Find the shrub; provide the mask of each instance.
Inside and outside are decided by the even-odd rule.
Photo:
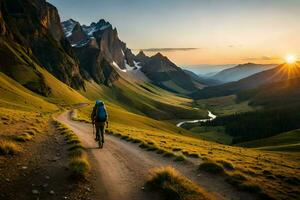
[[[207,161],[205,162],[204,162],[199,165],[199,169],[206,172],[215,174],[219,174],[224,172],[224,168],[220,165],[212,161]]]
[[[165,151],[166,152],[162,155],[165,157],[174,157],[175,155],[173,152]]]
[[[241,183],[243,184],[239,184],[237,188],[242,191],[248,192],[252,192],[257,193],[261,192],[261,188],[257,185],[252,183]]]
[[[38,133],[34,130],[32,130],[34,129],[28,130],[25,132],[32,136],[34,136]]]
[[[156,146],[152,145],[148,147],[150,148],[147,149],[147,151],[156,151],[158,148]]]
[[[24,142],[29,141],[32,139],[32,135],[31,135],[27,133],[22,133],[22,134],[15,137],[15,140],[20,142]]]
[[[18,145],[11,141],[7,140],[0,140],[0,155],[14,155],[21,151],[21,149]]]
[[[89,163],[86,158],[86,157],[76,157],[71,159],[69,164],[69,168],[71,172],[72,177],[77,178],[81,178],[85,177],[86,173],[89,171],[90,167]]]
[[[199,158],[200,157],[199,154],[195,153],[189,153],[188,156],[192,158]]]
[[[235,173],[233,174],[227,174],[227,176],[225,180],[230,184],[234,186],[237,186],[241,184],[248,179],[243,175],[239,173]]]
[[[162,168],[157,168],[150,171],[150,177],[146,184],[147,187],[152,190],[158,190],[162,192],[166,197],[166,199],[171,200],[207,200],[212,198],[201,188],[196,184],[190,180],[183,176],[173,168],[171,167],[164,167]]]
[[[233,164],[227,161],[223,160],[218,160],[217,163],[220,163],[224,168],[229,170],[233,170],[234,168]]]
[[[132,142],[135,143],[141,143],[141,140],[139,139],[132,139]]]
[[[145,143],[142,143],[138,146],[141,148],[145,149],[149,147],[149,145]]]
[[[175,156],[177,157],[173,160],[179,162],[181,161],[185,161],[187,159],[183,156],[181,155],[177,155],[179,156]]]
[[[72,144],[74,145],[70,146],[68,150],[71,151],[78,149],[84,149],[84,147],[80,144]]]
[[[183,150],[180,148],[173,148],[172,150],[176,152],[179,151]]]
[[[69,140],[68,139],[67,144],[80,144],[80,140],[77,138],[73,138]]]
[[[80,157],[85,155],[85,151],[84,150],[79,148],[80,149],[76,149],[70,152],[69,155],[71,157]]]

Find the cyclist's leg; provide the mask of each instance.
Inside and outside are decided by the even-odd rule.
[[[96,125],[95,128],[96,126],[96,140],[100,139],[99,138],[100,126]]]
[[[104,138],[105,126],[101,126],[100,129],[101,135],[102,143],[104,143]]]

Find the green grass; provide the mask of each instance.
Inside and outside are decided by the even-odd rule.
[[[68,127],[61,123],[55,120],[54,119],[54,124],[56,128],[57,131],[61,134],[65,136],[65,140],[66,142],[69,146],[68,150],[70,159],[69,163],[69,167],[70,173],[72,178],[80,180],[88,178],[87,177],[87,175],[90,170],[90,164],[86,154],[85,149],[81,143],[77,135],[74,134]]]
[[[226,170],[232,170],[230,164],[234,167],[234,171],[238,173],[244,173],[251,176],[251,182],[256,183],[260,186],[263,191],[273,196],[278,196],[283,197],[288,195],[291,191],[297,190],[295,186],[290,186],[285,183],[284,180],[278,179],[270,181],[269,177],[263,174],[258,176],[262,168],[269,169],[273,175],[284,174],[288,177],[292,177],[297,170],[300,158],[300,154],[282,154],[238,147],[225,145],[203,140],[197,134],[184,130],[178,128],[167,122],[154,120],[150,118],[129,112],[116,105],[107,105],[109,116],[109,131],[114,135],[120,137],[125,136],[129,138],[132,143],[135,139],[139,143],[147,144],[145,149],[150,148],[148,141],[153,142],[158,150],[155,151],[156,153],[175,159],[177,155],[174,147],[182,149],[179,151],[187,158],[193,157],[205,160],[213,161]],[[92,106],[78,109],[77,117],[88,121]],[[221,160],[231,164],[217,163]],[[134,126],[131,125],[134,121]]]
[[[33,139],[33,136],[27,133],[22,133],[22,134],[15,137],[15,140],[21,142],[25,142],[29,141]]]
[[[42,97],[35,94],[18,83],[1,72],[0,73],[0,97],[1,95],[0,102],[0,106],[5,108],[7,109],[11,109],[25,111],[53,112],[59,109],[58,108],[58,107],[48,102]]]
[[[299,130],[295,130],[279,134],[271,137],[258,140],[255,140],[243,143],[237,144],[238,146],[254,148],[258,148],[263,150],[280,151],[285,151],[300,152],[300,130],[298,129]]]
[[[192,103],[191,99],[180,97],[173,94],[155,86],[149,83],[145,83],[135,84],[120,79],[119,81],[115,82],[113,87],[109,88],[91,83],[86,82],[86,90],[81,92],[82,95],[87,96],[91,100],[100,99],[106,102],[107,105],[117,107],[135,114],[144,115],[157,119],[171,119],[186,118],[184,119],[193,118],[204,118],[208,113],[204,110],[196,110],[186,105]],[[149,88],[145,91],[144,87]]]
[[[196,103],[197,107],[199,107],[202,109],[207,109],[211,111],[218,116],[229,115],[237,113],[250,111],[254,110],[254,108],[250,106],[249,106],[247,101],[239,103],[237,103],[235,95],[232,95],[228,96],[220,97],[205,99],[197,100]]]
[[[205,191],[199,186],[187,178],[182,175],[173,168],[171,167],[165,167],[163,168],[156,168],[151,171],[149,179],[145,185],[152,190],[158,190],[162,192],[166,197],[166,199],[173,200],[202,200],[215,199]]]
[[[75,178],[84,178],[89,171],[90,169],[90,165],[86,157],[87,156],[80,156],[72,157],[69,163],[69,168],[71,172],[71,176]]]
[[[0,155],[14,155],[20,152],[21,151],[21,147],[20,147],[12,141],[6,140],[1,139],[0,142]]]
[[[218,160],[217,163],[221,164],[225,169],[229,170],[233,170],[234,168],[233,164],[230,162],[223,160]]]
[[[224,171],[224,167],[219,164],[215,162],[211,161],[206,161],[202,163],[199,166],[199,170],[207,172],[213,174],[222,174]]]
[[[216,143],[226,144],[230,145],[232,142],[232,138],[230,135],[226,134],[223,127],[205,127],[197,126],[190,129],[189,130],[195,133],[201,137],[203,139],[209,141],[218,142]]]

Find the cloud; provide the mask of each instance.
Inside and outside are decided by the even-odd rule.
[[[146,52],[163,52],[178,51],[187,51],[196,50],[200,48],[150,48],[146,49],[138,49]]]
[[[278,59],[278,57],[263,56],[259,56],[261,57],[244,57],[240,59],[248,61],[250,60],[255,61],[272,61]]]

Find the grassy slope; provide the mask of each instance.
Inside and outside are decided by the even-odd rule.
[[[287,179],[300,178],[296,174],[300,172],[297,168],[299,166],[300,154],[288,154],[265,152],[259,150],[228,146],[202,140],[188,132],[184,132],[173,125],[158,121],[142,116],[130,113],[116,106],[108,106],[110,122],[110,130],[117,134],[125,135],[131,138],[138,139],[147,143],[172,152],[175,147],[180,149],[176,149],[176,154],[196,154],[204,159],[217,160],[215,161],[222,160],[232,163],[234,166],[236,171],[243,174],[251,181],[259,185],[271,195],[275,196],[278,195],[282,197],[294,192],[294,190],[297,190],[295,186],[287,185],[284,181]],[[78,117],[88,120],[92,107],[79,108]],[[275,180],[270,181],[267,175],[262,171],[268,171]]]
[[[0,72],[0,106],[6,108],[17,110],[30,111],[34,110],[49,111],[54,111],[58,109],[55,105],[48,102],[41,97],[32,92],[25,88],[21,85],[4,74]]]
[[[269,150],[288,151],[295,151],[300,152],[300,130],[298,129],[299,130],[295,130],[279,134],[278,135],[267,138],[247,142],[238,144],[238,146],[254,148],[259,148],[265,150]]]
[[[203,139],[205,140],[212,141],[219,143],[226,144],[230,145],[232,142],[232,137],[229,135],[224,133],[224,128],[220,127],[202,127],[196,126],[198,127],[191,128],[190,131],[197,134],[198,135]]]
[[[49,97],[47,97],[48,100],[54,103],[63,104],[67,104],[67,105],[79,103],[88,102],[89,100],[83,96],[78,92],[60,81],[57,79],[55,77],[45,70],[39,67],[37,67],[38,71],[42,73],[45,82],[47,86],[51,88],[51,93]]]
[[[204,110],[195,110],[190,107],[192,101],[186,98],[175,96],[175,95],[150,84],[144,83],[139,83],[133,84],[125,81],[121,79],[111,88],[108,88],[104,86],[100,86],[93,83],[86,82],[86,91],[81,91],[81,94],[88,97],[91,101],[99,98],[103,100],[108,104],[117,105],[124,108],[128,111],[152,117],[152,118],[161,119],[189,118],[194,119],[204,118],[207,116],[207,112]]]
[[[202,109],[206,109],[210,110],[214,113],[219,116],[228,115],[235,114],[233,113],[245,112],[254,110],[254,108],[249,106],[247,101],[238,103],[236,101],[236,97],[235,95],[231,95],[229,96],[219,97],[207,99],[199,100],[196,101],[196,105],[197,103]]]

